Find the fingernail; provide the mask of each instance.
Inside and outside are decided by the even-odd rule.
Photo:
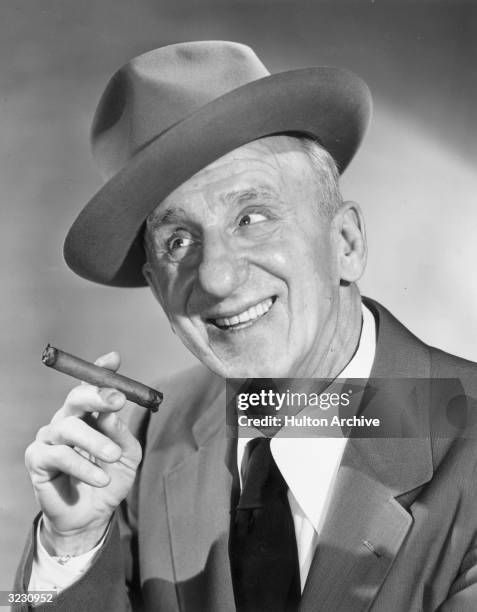
[[[121,454],[121,451],[119,447],[113,444],[107,444],[103,449],[103,453],[104,457],[108,459],[112,459],[119,458]]]
[[[109,396],[108,401],[107,399],[109,405],[114,406],[118,406],[122,405],[124,401],[124,395],[118,392],[114,392]]]
[[[116,406],[120,405],[124,401],[124,397],[122,393],[113,390],[109,390],[101,389],[99,393],[102,398],[105,402],[111,406]]]
[[[101,367],[104,363],[108,361],[113,353],[113,351],[112,351],[107,354],[99,357],[94,363],[97,365]]]
[[[109,483],[109,476],[104,472],[96,472],[94,476],[94,480],[98,485],[103,486]]]

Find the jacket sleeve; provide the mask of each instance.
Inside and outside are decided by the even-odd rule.
[[[20,611],[35,610],[39,612],[81,612],[87,611],[116,612],[141,611],[142,603],[138,567],[137,522],[137,505],[140,465],[135,482],[128,496],[117,509],[113,516],[109,532],[103,545],[96,555],[91,567],[73,584],[59,593],[52,603],[36,606],[20,605],[14,609]],[[17,571],[13,590],[18,593],[26,593],[29,584],[35,547],[35,534],[40,515],[38,515],[28,536],[24,551]],[[150,413],[133,408],[126,420],[130,429],[140,442],[144,452],[145,442]]]
[[[92,565],[79,580],[63,591],[50,603],[33,607],[25,604],[14,609],[24,611],[33,609],[43,612],[79,612],[84,610],[110,612],[126,612],[133,609],[130,594],[133,601],[139,597],[137,593],[129,592],[133,585],[128,583],[128,579],[126,575],[127,568],[124,564],[125,559],[119,524],[121,520],[119,510],[113,517],[110,529],[103,546],[98,553]],[[33,528],[28,537],[24,552],[16,575],[14,587],[14,592],[26,592],[29,582],[34,552],[35,533],[39,515],[34,522]]]

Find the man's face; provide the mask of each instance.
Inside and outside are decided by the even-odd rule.
[[[316,374],[330,349],[337,322],[340,277],[338,269],[338,234],[332,221],[320,211],[320,194],[310,161],[295,139],[277,136],[250,143],[226,155],[199,172],[169,195],[157,208],[149,225],[149,251],[145,274],[177,334],[194,355],[213,371],[223,377],[271,377],[304,376]]]

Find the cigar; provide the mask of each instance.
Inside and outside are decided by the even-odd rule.
[[[69,375],[79,380],[101,387],[113,388],[124,393],[127,399],[148,409],[152,412],[156,412],[163,399],[162,393],[137,381],[104,368],[62,351],[48,344],[42,355],[42,362],[47,366]]]

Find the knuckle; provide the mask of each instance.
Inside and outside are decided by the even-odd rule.
[[[36,442],[33,442],[25,448],[24,458],[25,465],[29,470],[33,464],[35,460],[36,448],[37,445]]]
[[[51,420],[50,425],[52,425],[58,422],[64,418],[65,414],[65,403],[53,416]]]
[[[79,385],[71,389],[67,395],[65,399],[64,406],[68,406],[73,405],[75,406],[81,403],[81,401],[85,394],[86,386]]]
[[[36,435],[36,441],[41,441],[46,440],[51,430],[50,425],[45,425],[41,427],[40,428]]]
[[[59,443],[63,443],[70,439],[71,435],[79,430],[79,419],[74,416],[68,416],[63,419],[59,421],[55,428],[55,436]]]

